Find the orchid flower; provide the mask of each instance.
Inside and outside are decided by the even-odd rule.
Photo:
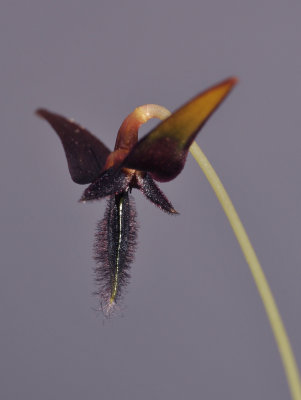
[[[36,114],[48,122],[57,133],[64,147],[70,174],[73,181],[79,184],[89,184],[79,201],[84,202],[108,197],[107,205],[104,217],[98,224],[93,254],[97,264],[95,270],[100,302],[105,314],[110,314],[122,297],[123,289],[128,284],[130,264],[133,260],[136,246],[137,228],[135,205],[131,193],[132,189],[139,189],[145,197],[166,213],[179,214],[154,181],[166,182],[175,178],[183,170],[189,149],[197,134],[211,115],[225,98],[236,83],[236,78],[229,78],[201,93],[170,115],[169,111],[163,107],[151,104],[138,107],[124,120],[118,132],[113,153],[97,138],[84,128],[73,121],[44,109],[37,109]],[[159,124],[140,140],[138,140],[138,132],[140,125],[152,118],[164,119]]]

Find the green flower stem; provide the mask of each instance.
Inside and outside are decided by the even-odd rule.
[[[248,264],[265,309],[276,341],[283,365],[291,394],[292,400],[301,400],[301,388],[300,377],[298,369],[288,337],[271,291],[259,262],[245,230],[225,189],[216,173],[205,155],[194,141],[190,147],[190,151],[204,173],[213,189],[228,219]],[[139,126],[152,118],[157,118],[163,120],[171,115],[170,111],[164,107],[152,104],[137,107],[133,113],[128,116],[124,129],[130,129],[138,130]]]
[[[263,271],[245,230],[233,205],[225,189],[215,171],[203,152],[197,144],[193,142],[190,148],[191,153],[197,162],[207,178],[215,193],[229,221],[247,262],[266,311],[278,348],[286,375],[292,399],[295,400],[301,400],[301,388],[299,371],[294,357],[290,343],[279,312]]]

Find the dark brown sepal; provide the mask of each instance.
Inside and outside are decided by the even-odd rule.
[[[146,173],[144,177],[140,177],[137,181],[137,188],[141,190],[145,197],[162,210],[170,214],[179,214],[173,207],[171,203],[159,188],[156,184],[152,178],[149,173]]]
[[[125,159],[123,163],[124,167],[132,168],[141,171],[148,171],[154,179],[160,182],[166,182],[175,178],[182,170],[185,164],[188,150],[183,151],[178,148],[178,144],[172,138],[166,137],[159,137],[151,142],[148,139],[148,135],[139,141]]]
[[[79,184],[85,184],[93,182],[100,175],[110,151],[102,142],[88,131],[76,123],[60,115],[48,111],[44,109],[37,109],[36,114],[47,121],[57,133],[63,145],[65,152],[71,177],[73,181]]]
[[[80,200],[82,202],[99,199],[110,195],[114,195],[128,190],[129,184],[131,177],[119,169],[111,168],[102,173],[102,175],[91,184],[88,187],[84,192]]]

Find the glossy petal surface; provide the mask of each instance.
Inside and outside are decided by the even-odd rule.
[[[159,181],[169,181],[175,178],[183,169],[189,148],[196,136],[207,120],[229,93],[237,81],[235,78],[230,78],[201,93],[176,111],[168,118],[161,123],[135,145],[132,150],[122,164],[126,167],[150,172],[154,178]]]
[[[100,175],[110,151],[103,143],[88,131],[76,123],[61,116],[43,109],[40,109],[35,112],[50,124],[56,132],[62,142],[65,152],[71,177],[73,181],[79,184],[85,184],[90,183],[100,176]]]

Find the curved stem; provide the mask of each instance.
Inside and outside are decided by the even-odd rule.
[[[228,219],[248,264],[268,317],[276,342],[279,351],[291,394],[292,400],[301,400],[301,387],[299,371],[294,357],[290,343],[279,312],[263,271],[245,230],[235,209],[225,189],[215,171],[203,152],[194,141],[189,150],[201,168],[207,178],[217,197]],[[149,104],[137,108],[133,113],[128,116],[119,134],[123,136],[123,130],[130,128],[137,131],[139,126],[151,118],[157,118],[162,120],[172,115],[165,107]]]
[[[119,129],[116,140],[115,146],[115,150],[120,149],[124,149],[128,150],[137,142],[138,136],[138,131],[140,126],[145,123],[150,119],[154,118],[163,119],[167,118],[171,113],[165,107],[154,104],[147,104],[138,107],[131,113],[126,117]]]
[[[190,148],[191,153],[201,168],[207,178],[219,201],[228,219],[251,271],[252,275],[266,311],[270,323],[278,348],[286,375],[292,399],[297,400],[301,400],[301,388],[299,371],[294,357],[290,343],[279,312],[263,271],[245,230],[233,205],[222,183],[205,155],[196,143],[197,142],[193,142]]]

